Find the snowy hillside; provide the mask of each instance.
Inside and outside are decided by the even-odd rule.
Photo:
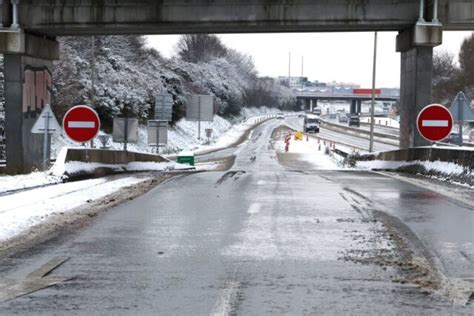
[[[201,139],[198,141],[198,126],[197,122],[192,122],[182,119],[175,124],[175,126],[169,128],[168,135],[168,144],[165,148],[160,148],[160,153],[166,153],[170,154],[179,152],[185,150],[194,150],[226,145],[230,141],[241,136],[240,124],[243,123],[250,118],[278,112],[278,109],[262,107],[260,108],[244,108],[240,116],[228,120],[215,114],[213,122],[201,122]],[[128,150],[140,152],[155,152],[155,148],[148,146],[146,126],[142,125],[139,129],[139,142],[136,144],[128,144]],[[52,144],[52,159],[57,156],[62,147],[66,146],[71,147],[77,147],[81,145],[71,141],[64,135],[54,134]],[[123,143],[115,143],[110,140],[107,145],[108,148],[119,150],[123,148]],[[213,131],[208,145],[205,135],[205,128],[211,128]],[[96,138],[93,145],[98,148],[102,148],[102,144]]]

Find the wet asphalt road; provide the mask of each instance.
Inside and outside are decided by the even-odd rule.
[[[447,278],[473,278],[474,264],[474,210],[470,207],[425,189],[375,173],[349,170],[323,171],[296,160],[280,164],[270,142],[270,134],[282,121],[273,120],[256,128],[248,141],[237,148],[208,155],[200,159],[212,159],[231,154],[237,155],[235,164],[229,172],[206,172],[180,177],[161,185],[141,197],[112,209],[95,220],[93,224],[14,256],[0,259],[0,278],[21,278],[52,258],[65,256],[72,258],[54,271],[51,276],[76,278],[55,286],[0,304],[0,314],[72,314],[226,315],[235,313],[241,315],[284,314],[448,314],[452,311],[472,314],[474,305],[453,306],[447,297],[409,283],[394,282],[404,274],[397,265],[382,263],[391,260],[402,261],[403,254],[387,230],[390,223],[376,214],[388,214],[399,219],[398,230],[407,232],[406,238]]]

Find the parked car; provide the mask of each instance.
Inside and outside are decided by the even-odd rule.
[[[348,122],[348,118],[346,114],[342,113],[341,114],[340,112],[338,121],[341,123],[346,123]]]
[[[359,116],[355,115],[353,115],[349,118],[348,123],[348,125],[351,126],[355,126],[360,127],[360,120]]]
[[[282,113],[278,113],[277,115],[277,119],[284,119],[284,114]]]
[[[451,132],[447,138],[446,137],[445,142],[453,144],[458,144],[458,145],[462,144],[462,140],[461,135],[457,132]]]

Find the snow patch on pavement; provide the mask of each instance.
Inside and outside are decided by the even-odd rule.
[[[305,136],[303,140],[294,140],[294,132],[290,141],[289,149],[288,153],[299,154],[299,159],[312,164],[315,168],[323,170],[333,170],[342,169],[338,163],[337,158],[333,156],[330,150],[330,147],[318,142],[315,138],[308,138],[308,141]],[[281,153],[285,153],[285,145],[284,141],[278,140],[275,145],[276,150]]]

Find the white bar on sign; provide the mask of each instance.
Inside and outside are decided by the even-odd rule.
[[[71,128],[95,128],[95,122],[93,121],[69,121],[68,123],[68,127]]]
[[[422,120],[422,126],[425,127],[448,127],[448,120]]]

